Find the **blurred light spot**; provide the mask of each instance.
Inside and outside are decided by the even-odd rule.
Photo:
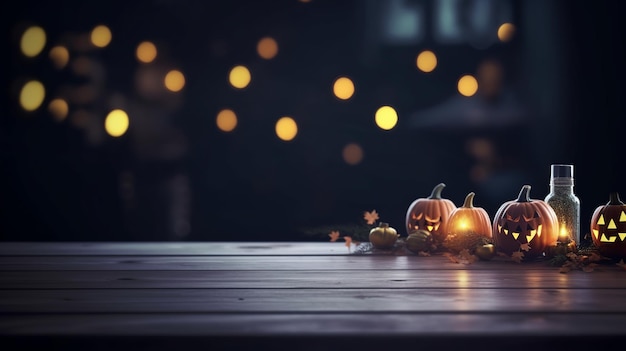
[[[457,85],[459,93],[467,97],[469,97],[473,95],[477,92],[478,88],[478,83],[476,79],[471,75],[463,75],[459,80]]]
[[[106,47],[111,42],[112,36],[110,29],[104,25],[98,25],[91,31],[90,38],[91,41],[94,46],[102,48]]]
[[[503,23],[498,29],[497,35],[498,35],[499,40],[503,42],[506,42],[510,41],[513,37],[515,33],[515,27],[513,24],[509,23]]]
[[[382,106],[376,111],[375,118],[376,123],[381,129],[388,130],[392,129],[397,124],[398,118],[397,112],[390,106]]]
[[[62,46],[55,46],[49,51],[49,56],[54,65],[57,69],[61,69],[65,67],[69,61],[69,51],[66,47]]]
[[[437,64],[437,57],[432,51],[426,50],[420,53],[417,57],[416,64],[418,68],[422,71],[427,73],[431,72],[436,68]]]
[[[136,51],[136,56],[139,61],[144,63],[148,63],[153,62],[157,55],[157,48],[152,42],[148,41],[143,41],[137,46]]]
[[[84,109],[80,109],[71,113],[70,117],[70,121],[73,126],[80,128],[87,128],[88,126],[94,119],[95,118],[92,113]]]
[[[336,97],[343,100],[346,100],[352,97],[355,91],[355,87],[351,79],[344,77],[339,77],[334,83],[333,87],[333,91]]]
[[[167,73],[165,77],[164,82],[166,88],[173,92],[177,92],[183,89],[185,82],[185,78],[182,72],[176,70],[172,70]]]
[[[363,151],[360,145],[354,143],[350,143],[345,146],[342,153],[343,158],[346,163],[350,165],[355,165],[361,162],[363,158]]]
[[[124,134],[127,130],[129,126],[129,120],[128,116],[125,111],[119,109],[115,109],[110,112],[107,116],[105,120],[105,129],[109,135],[114,137],[118,137]]]
[[[229,81],[232,86],[236,88],[242,89],[249,85],[251,80],[251,76],[250,72],[246,66],[238,65],[231,69],[229,76]]]
[[[234,130],[237,125],[237,117],[233,110],[227,109],[222,109],[218,114],[216,119],[216,123],[219,129],[223,131],[228,132]]]
[[[55,98],[50,102],[48,106],[48,110],[55,120],[60,122],[66,119],[69,112],[69,107],[67,102],[63,99],[59,98]]]
[[[43,28],[36,26],[32,26],[27,29],[22,35],[20,43],[20,47],[23,54],[28,57],[34,57],[40,54],[45,46],[46,42],[46,34]]]
[[[278,120],[276,124],[275,129],[277,135],[281,140],[288,141],[294,139],[298,132],[298,128],[296,122],[290,117],[283,117]]]
[[[41,82],[33,80],[28,82],[22,87],[19,98],[20,104],[24,110],[29,111],[33,111],[39,108],[43,102],[45,97],[45,87]]]
[[[268,60],[273,58],[277,55],[278,51],[278,45],[275,39],[268,37],[264,37],[258,42],[257,47],[257,51],[260,57]]]

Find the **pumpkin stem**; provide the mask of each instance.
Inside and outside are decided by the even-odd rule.
[[[464,201],[464,203],[462,207],[467,208],[472,208],[474,207],[473,202],[474,196],[475,198],[475,194],[474,192],[470,192],[466,197]]]
[[[381,228],[387,228],[389,227],[389,223],[381,222],[379,224],[380,229]]]
[[[440,183],[434,187],[431,194],[428,198],[429,199],[442,199],[441,194],[443,189],[446,185],[444,183]]]
[[[626,205],[620,200],[619,195],[617,192],[611,192],[609,196],[609,203],[608,201],[607,205]]]
[[[531,187],[530,185],[524,185],[521,190],[516,201],[519,202],[531,202],[532,200],[530,198],[529,194]]]

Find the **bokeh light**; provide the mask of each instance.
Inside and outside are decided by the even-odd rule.
[[[359,164],[362,160],[364,155],[363,150],[361,146],[355,143],[349,143],[344,147],[342,152],[342,156],[345,162],[350,165],[354,165]]]
[[[513,24],[509,23],[503,23],[503,24],[499,26],[497,33],[499,40],[503,42],[507,42],[511,40],[513,37],[515,33],[515,27]]]
[[[98,25],[92,29],[90,36],[91,43],[96,47],[103,48],[109,45],[112,39],[112,34],[110,30],[107,26],[103,25]]]
[[[157,49],[154,43],[147,41],[143,41],[137,46],[136,51],[136,56],[139,61],[143,63],[149,63],[155,60],[157,53]]]
[[[22,108],[27,111],[33,111],[39,108],[43,102],[45,98],[45,88],[43,84],[39,81],[35,80],[31,80],[24,85],[21,90],[19,98],[19,101]]]
[[[67,118],[69,111],[69,105],[64,99],[60,98],[52,99],[48,105],[48,110],[54,119],[59,122],[64,120]]]
[[[416,62],[417,68],[426,73],[432,72],[436,68],[437,64],[437,58],[433,51],[427,50],[423,50],[417,57]]]
[[[49,53],[49,57],[56,68],[61,69],[68,65],[70,55],[68,49],[64,46],[55,46],[51,49]]]
[[[389,106],[382,106],[376,111],[375,116],[375,121],[378,127],[384,130],[390,130],[395,127],[398,121],[398,116],[396,111],[393,107]]]
[[[275,126],[276,135],[282,140],[287,141],[293,140],[296,136],[298,132],[298,128],[296,123],[294,119],[290,117],[285,116],[280,118],[277,122]]]
[[[23,54],[28,57],[34,57],[40,54],[44,48],[46,44],[46,33],[42,27],[38,26],[32,26],[25,30],[21,37],[20,44],[20,48]]]
[[[128,129],[129,125],[129,120],[128,116],[126,112],[120,109],[114,109],[109,113],[105,119],[105,129],[108,134],[114,137],[118,137],[124,135]]]
[[[273,58],[277,55],[278,51],[278,45],[275,39],[271,37],[265,37],[260,39],[257,45],[257,51],[260,57],[268,60]]]
[[[164,82],[165,87],[169,90],[173,92],[178,92],[184,88],[185,84],[185,78],[182,72],[178,70],[171,70],[165,75]]]
[[[478,88],[478,83],[475,77],[471,75],[463,75],[459,80],[457,86],[459,93],[464,96],[468,97],[473,96],[477,92]]]
[[[218,114],[216,120],[217,127],[221,130],[225,132],[229,132],[233,131],[236,127],[238,122],[237,117],[234,111],[230,109],[222,109]]]
[[[346,77],[341,77],[336,79],[333,85],[333,92],[336,97],[343,100],[346,100],[352,97],[355,91],[355,86],[351,79]]]
[[[251,74],[247,67],[239,65],[232,68],[229,74],[229,81],[232,86],[239,89],[242,89],[248,86],[251,80]]]

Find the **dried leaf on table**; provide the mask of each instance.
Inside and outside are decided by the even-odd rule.
[[[338,240],[340,234],[339,231],[335,230],[331,232],[329,235],[331,243],[332,242],[334,242]]]
[[[530,251],[531,248],[529,244],[527,243],[522,243],[524,244],[520,244],[520,249],[524,251]]]
[[[516,262],[520,263],[522,262],[524,257],[524,253],[520,251],[518,251],[511,254],[511,259]]]

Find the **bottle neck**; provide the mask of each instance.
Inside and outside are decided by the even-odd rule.
[[[555,193],[566,194],[573,194],[573,192],[574,184],[573,179],[566,179],[568,178],[562,179],[557,179],[559,178],[555,179],[551,179],[550,186],[551,192]]]

